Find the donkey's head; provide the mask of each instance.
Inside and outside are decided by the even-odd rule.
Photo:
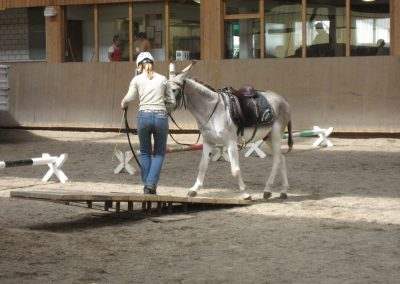
[[[167,96],[171,96],[175,97],[176,101],[178,107],[182,105],[183,101],[183,92],[185,80],[186,79],[188,75],[190,70],[194,64],[196,62],[192,62],[191,64],[186,67],[178,74],[175,73],[175,64],[173,63],[170,64],[169,73],[169,79],[167,80],[166,87]]]

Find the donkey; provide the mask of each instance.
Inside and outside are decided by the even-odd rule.
[[[168,95],[176,98],[178,108],[184,102],[187,108],[194,117],[198,125],[199,130],[203,137],[203,150],[197,178],[194,184],[189,190],[187,194],[191,197],[195,197],[203,184],[211,153],[216,145],[224,145],[227,149],[231,167],[231,172],[233,176],[238,178],[238,182],[241,193],[241,198],[248,200],[252,197],[246,190],[239,165],[238,143],[240,139],[246,140],[252,138],[258,140],[263,138],[272,150],[273,164],[271,172],[264,189],[263,197],[267,199],[271,197],[271,190],[278,171],[279,169],[282,179],[282,187],[279,198],[286,199],[289,186],[285,158],[281,151],[281,140],[286,127],[288,128],[288,144],[289,148],[288,152],[292,149],[293,143],[291,127],[291,116],[289,104],[283,97],[271,91],[258,91],[258,94],[264,96],[272,107],[276,116],[272,125],[268,127],[259,126],[254,137],[254,128],[245,128],[242,136],[238,135],[237,128],[231,117],[227,104],[219,93],[206,85],[188,77],[188,74],[193,65],[193,62],[179,74],[170,73],[169,79],[166,84],[166,91]]]

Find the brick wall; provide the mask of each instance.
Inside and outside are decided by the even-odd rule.
[[[0,11],[0,61],[12,61],[29,60],[29,46],[28,23],[28,15],[26,7],[21,9],[8,9],[4,11]]]

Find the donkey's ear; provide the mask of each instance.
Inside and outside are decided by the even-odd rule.
[[[171,79],[175,77],[176,75],[176,67],[175,62],[171,62],[169,65],[169,79]]]
[[[196,62],[197,61],[192,60],[194,61],[191,61],[191,64],[184,68],[181,72],[182,73],[188,73],[192,67],[193,67]]]

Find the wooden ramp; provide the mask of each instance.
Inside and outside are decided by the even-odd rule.
[[[67,203],[72,202],[86,202],[89,208],[92,208],[94,202],[104,202],[104,209],[107,211],[115,205],[115,209],[118,213],[121,209],[121,203],[126,203],[128,211],[133,211],[135,202],[141,204],[141,208],[150,212],[155,205],[160,214],[164,208],[171,212],[174,205],[181,205],[185,212],[189,206],[208,206],[212,207],[217,206],[221,207],[228,206],[240,206],[252,204],[252,201],[233,198],[201,197],[181,197],[165,195],[146,195],[134,193],[122,192],[94,192],[86,191],[64,190],[58,190],[46,191],[38,190],[36,191],[10,191],[10,198],[15,198],[36,200]]]

